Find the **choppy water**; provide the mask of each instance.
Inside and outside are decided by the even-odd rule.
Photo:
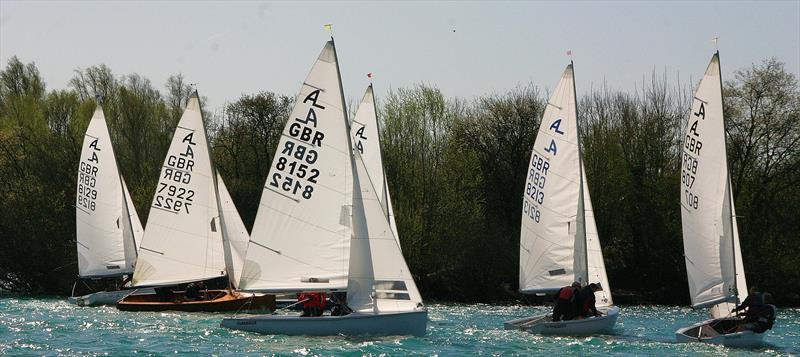
[[[228,330],[218,327],[223,314],[183,313],[143,313],[121,312],[112,307],[87,308],[70,305],[64,299],[0,297],[0,355],[165,355],[170,354],[199,355],[419,355],[461,356],[468,355],[543,355],[557,353],[572,355],[744,355],[751,354],[800,355],[800,309],[780,309],[776,326],[765,339],[767,346],[757,350],[739,350],[697,343],[683,344],[674,343],[674,330],[705,318],[705,314],[683,307],[643,306],[622,307],[616,335],[579,338],[537,336],[517,331],[504,331],[501,326],[504,320],[547,311],[544,307],[508,305],[484,305],[430,304],[428,334],[421,338],[391,337],[387,338],[305,337],[267,336]]]

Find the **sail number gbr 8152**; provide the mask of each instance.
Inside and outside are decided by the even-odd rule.
[[[700,205],[700,199],[693,190],[698,169],[700,153],[703,146],[698,129],[701,120],[705,120],[705,103],[696,98],[694,99],[701,104],[697,111],[692,111],[692,116],[689,121],[688,129],[684,138],[684,143],[682,148],[681,179],[682,186],[684,191],[682,200],[687,208],[698,209]]]
[[[189,215],[189,209],[192,205],[195,194],[195,192],[187,187],[191,183],[194,166],[194,148],[197,144],[194,141],[194,131],[189,129],[185,129],[179,127],[179,129],[191,131],[182,138],[180,145],[186,145],[184,150],[176,155],[171,153],[167,158],[162,172],[162,176],[159,181],[153,203],[153,207],[170,212],[176,213],[184,212]]]
[[[321,90],[316,89],[305,97],[301,104],[309,103],[305,118],[295,118],[293,123],[288,126],[288,134],[278,152],[273,163],[267,182],[271,189],[289,196],[295,199],[311,199],[321,171],[316,166],[319,159],[319,152],[315,148],[321,147],[325,136],[323,132],[317,129],[317,111],[324,111],[325,107],[318,103]]]

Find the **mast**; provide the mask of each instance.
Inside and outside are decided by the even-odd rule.
[[[734,277],[733,282],[734,292],[736,296],[737,305],[739,303],[738,280],[736,263],[737,249],[733,230],[736,229],[733,223],[733,212],[732,185],[730,178],[730,166],[728,161],[727,148],[727,131],[725,130],[724,99],[721,64],[718,48],[714,54],[717,58],[720,87],[720,95],[722,111],[723,141],[723,149],[725,154],[726,172],[727,181],[729,193],[725,199],[729,201],[728,211],[724,213],[727,215],[728,220],[727,224],[729,224],[731,229],[731,237],[732,259]]]
[[[574,63],[571,59],[570,64],[572,70],[573,92],[573,99],[575,103],[576,117],[576,133],[578,154],[579,176],[579,183],[580,187],[579,202],[580,211],[578,213],[582,222],[583,230],[584,252],[584,259],[586,275],[586,284],[589,284],[588,250],[588,236],[586,233],[585,206],[583,188],[584,187],[583,180],[583,172],[582,155],[580,125],[579,120],[578,101],[576,91]]]

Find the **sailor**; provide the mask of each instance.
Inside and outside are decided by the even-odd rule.
[[[201,300],[200,295],[201,286],[202,282],[196,282],[198,283],[193,282],[188,284],[185,290],[185,292],[184,296],[186,300],[191,301],[196,301]]]
[[[555,304],[553,314],[553,321],[570,320],[575,318],[576,314],[575,302],[580,288],[580,282],[573,282],[572,285],[561,288],[555,298]]]
[[[754,298],[749,306],[742,322],[737,329],[737,331],[751,330],[757,333],[762,333],[772,328],[776,317],[776,307],[768,303],[771,302],[771,293],[759,294],[758,298]],[[748,295],[749,298],[754,295]]]
[[[581,289],[578,295],[579,310],[579,314],[580,318],[593,317],[598,317],[602,315],[596,308],[595,304],[596,302],[595,291],[600,291],[603,289],[599,283],[593,283]]]
[[[760,294],[757,287],[753,286],[749,289],[748,296],[741,304],[734,308],[731,312],[736,313],[740,315],[739,311],[743,311],[746,314],[750,307],[757,305],[760,305],[764,303],[764,299],[761,292]]]
[[[327,301],[327,298],[325,294],[320,292],[311,292],[307,293],[301,293],[298,298],[298,300],[303,302],[303,312],[301,317],[317,317],[322,315],[325,306]]]
[[[331,316],[344,316],[352,313],[352,309],[349,308],[346,303],[346,294],[341,292],[337,292],[332,294],[331,300],[334,305],[331,310]]]

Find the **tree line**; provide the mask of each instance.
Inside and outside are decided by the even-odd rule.
[[[403,252],[423,295],[428,299],[473,302],[524,300],[517,291],[522,190],[533,143],[549,93],[531,84],[502,93],[467,99],[448,97],[434,86],[422,84],[390,91],[378,104],[383,156]],[[161,91],[140,74],[116,75],[105,65],[76,70],[67,90],[48,90],[35,65],[12,57],[0,74],[0,288],[11,291],[68,295],[77,273],[74,212],[76,169],[84,133],[96,104],[95,95],[101,95],[117,159],[143,224],[147,217],[162,161],[191,89],[179,73],[170,77]],[[586,174],[611,285],[618,302],[686,304],[688,299],[680,220],[680,147],[693,89],[654,74],[629,93],[600,87],[579,98],[579,117]],[[796,239],[800,224],[796,210],[800,205],[800,89],[796,78],[775,58],[739,70],[724,83],[727,149],[745,269],[750,284],[772,292],[780,305],[800,305],[800,249]],[[248,229],[252,228],[268,169],[294,100],[288,96],[267,91],[244,95],[215,113],[206,112],[214,160],[224,179]]]

